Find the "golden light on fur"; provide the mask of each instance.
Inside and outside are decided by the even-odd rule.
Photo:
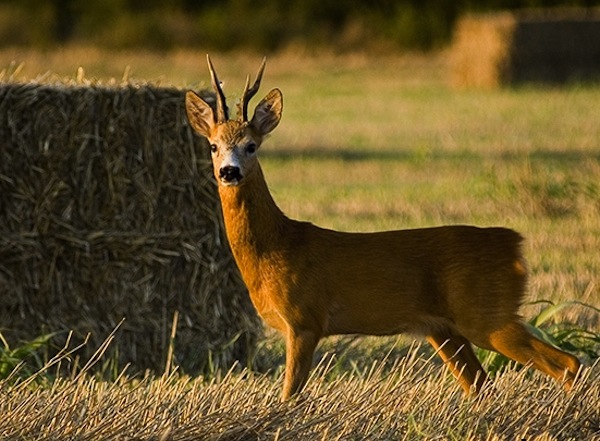
[[[579,368],[579,360],[533,337],[521,322],[518,312],[526,287],[520,234],[505,228],[480,228],[472,226],[452,226],[371,233],[348,233],[330,230],[287,218],[276,205],[269,191],[258,158],[258,152],[264,138],[280,123],[283,104],[281,91],[274,89],[257,104],[252,120],[222,120],[223,110],[214,111],[208,103],[191,91],[186,94],[186,109],[191,126],[211,144],[214,175],[217,180],[227,235],[233,254],[257,311],[266,323],[282,333],[286,342],[286,365],[283,398],[288,398],[301,390],[308,378],[314,351],[321,337],[339,334],[387,335],[408,332],[425,336],[454,374],[467,394],[479,390],[485,383],[486,375],[470,344],[500,352],[521,363],[529,364],[571,387]],[[213,66],[209,61],[210,77],[217,78]]]

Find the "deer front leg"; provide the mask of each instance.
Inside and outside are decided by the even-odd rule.
[[[313,331],[307,330],[295,330],[290,328],[287,333],[286,338],[286,362],[284,382],[282,397],[284,401],[300,391],[307,381],[312,362],[314,352],[319,340],[319,335]]]

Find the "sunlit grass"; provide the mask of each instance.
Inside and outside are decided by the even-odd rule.
[[[528,301],[543,299],[558,303],[574,300],[600,307],[600,85],[572,85],[560,88],[527,87],[489,91],[454,91],[446,85],[445,56],[381,56],[287,53],[270,56],[261,94],[276,86],[284,91],[284,120],[259,152],[269,187],[285,214],[327,227],[357,232],[447,224],[503,225],[518,230],[526,237],[524,249],[531,272]],[[244,436],[254,439],[410,439],[468,439],[571,438],[600,431],[598,365],[584,370],[584,378],[573,393],[566,396],[550,378],[511,369],[494,379],[494,392],[464,401],[456,384],[438,362],[426,362],[433,352],[408,347],[411,338],[335,338],[325,340],[318,351],[327,363],[333,352],[338,354],[330,369],[316,373],[302,397],[291,405],[278,403],[283,345],[273,337],[263,342],[253,366],[271,374],[234,374],[210,380],[181,378],[122,379],[120,383],[108,384],[85,378],[74,383],[61,379],[52,389],[29,390],[0,382],[0,412],[19,409],[0,423],[0,433],[13,440],[42,433],[50,437],[57,434],[96,433],[163,439],[235,439]],[[81,65],[83,78],[117,85],[124,79],[180,87],[208,87],[204,53],[108,53],[88,48],[71,48],[63,51],[40,53],[20,49],[0,51],[0,68],[2,80],[26,80],[43,75],[43,81],[75,76]],[[213,59],[228,95],[238,97],[247,73],[254,73],[261,59],[259,54],[213,54]],[[598,332],[600,319],[595,309],[575,306],[558,311],[554,320]],[[528,319],[538,316],[544,304],[525,304],[522,315]],[[21,421],[30,421],[31,432],[6,431]],[[49,403],[42,413],[35,406],[40,402]],[[373,373],[365,368],[365,360],[375,365]],[[110,427],[113,416],[119,423]]]
[[[268,182],[277,202],[289,216],[336,229],[359,231],[406,228],[453,223],[507,226],[518,230],[526,237],[525,250],[531,269],[531,299],[543,298],[555,301],[586,297],[585,301],[599,306],[600,238],[600,137],[600,85],[590,84],[551,88],[530,86],[487,91],[452,90],[447,84],[446,55],[374,56],[292,52],[269,55],[262,91],[278,86],[284,93],[284,110],[281,124],[261,148],[260,155]],[[74,48],[42,53],[26,49],[0,50],[1,78],[25,81],[42,75],[44,81],[77,75],[78,67],[83,66],[83,77],[106,83],[119,83],[122,79],[181,87],[208,87],[205,53],[184,51],[161,53],[123,51],[111,54],[94,48]],[[250,53],[211,54],[230,99],[238,97],[247,73],[255,73],[262,55]]]
[[[281,379],[245,371],[228,373],[208,379],[187,377],[183,375],[130,377],[125,374],[110,382],[86,374],[57,379],[48,387],[32,387],[29,382],[14,383],[0,380],[0,432],[4,440],[41,439],[61,439],[234,440],[249,439],[386,440],[455,439],[468,440],[491,439],[583,439],[593,439],[598,429],[599,366],[584,369],[573,391],[567,394],[553,381],[538,374],[530,376],[511,368],[493,379],[488,388],[476,397],[465,399],[459,389],[443,370],[429,360],[434,354],[424,355],[418,345],[404,351],[404,357],[394,360],[374,360],[363,368],[338,372],[335,360],[326,359],[313,372],[305,391],[294,400],[282,404],[279,399]]]

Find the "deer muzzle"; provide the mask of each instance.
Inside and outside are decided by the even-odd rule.
[[[238,185],[242,178],[242,175],[239,167],[235,166],[228,165],[220,168],[219,173],[219,177],[221,181],[224,185]]]

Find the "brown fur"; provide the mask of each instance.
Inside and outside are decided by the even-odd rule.
[[[186,106],[191,125],[213,145],[213,160],[228,240],[255,307],[265,322],[282,333],[286,341],[286,369],[283,393],[284,400],[298,392],[307,380],[315,348],[321,338],[336,334],[356,334],[387,335],[408,332],[424,335],[458,379],[466,393],[482,388],[486,376],[470,344],[500,352],[524,364],[529,364],[571,387],[579,368],[578,359],[539,340],[527,332],[518,315],[518,310],[525,292],[527,275],[520,247],[523,237],[509,229],[456,226],[368,233],[346,233],[329,230],[287,218],[276,205],[269,191],[253,147],[259,148],[265,135],[274,129],[280,120],[282,105],[281,93],[276,89],[260,102],[251,121],[218,121],[210,107],[192,91],[187,93]],[[229,181],[222,176],[222,169],[231,163],[239,169],[240,177]]]

